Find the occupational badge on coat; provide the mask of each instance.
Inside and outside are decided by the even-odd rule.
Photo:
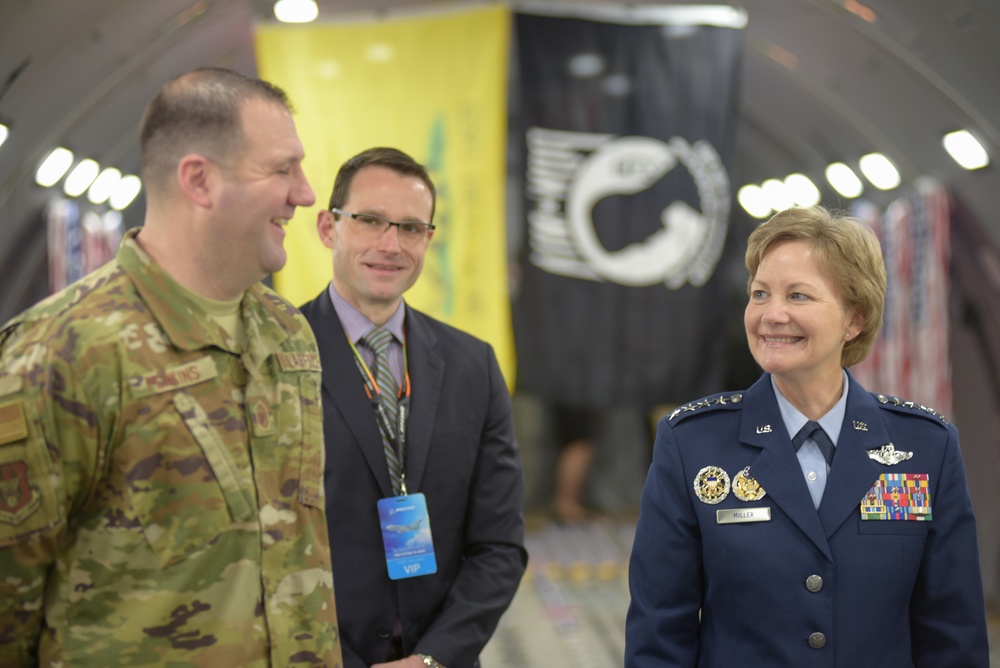
[[[885,465],[894,465],[912,458],[914,452],[900,451],[896,451],[893,443],[888,443],[876,449],[872,449],[867,451],[868,456],[875,461]]]
[[[932,509],[929,491],[929,474],[903,473],[882,473],[862,500],[860,508],[861,520],[891,520],[932,521]]]
[[[734,478],[732,482],[732,490],[736,498],[745,502],[757,501],[765,496],[766,492],[762,486],[750,474],[750,468],[748,465],[738,473]]]
[[[724,500],[730,491],[730,480],[728,474],[721,468],[714,466],[706,466],[699,471],[693,483],[695,494],[702,502],[714,505]]]

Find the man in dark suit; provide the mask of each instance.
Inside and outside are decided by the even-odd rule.
[[[325,487],[338,613],[345,668],[445,666],[449,668],[472,667],[514,595],[528,559],[523,546],[523,477],[512,421],[510,398],[491,346],[407,306],[401,296],[418,278],[434,229],[435,188],[424,167],[396,149],[374,147],[345,162],[337,175],[328,210],[318,214],[317,226],[322,242],[333,250],[333,278],[330,287],[301,308],[317,336],[322,366],[324,428],[327,447]],[[377,504],[425,498],[436,568],[435,573],[410,577],[388,563],[405,552],[393,552],[383,534],[426,531],[426,521],[386,525]],[[426,570],[403,559],[415,571]]]

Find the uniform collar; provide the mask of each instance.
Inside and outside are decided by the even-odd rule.
[[[835,446],[839,438],[847,406],[850,382],[846,370],[842,370],[842,380],[843,388],[841,396],[833,407],[817,421]],[[779,390],[773,375],[770,376],[771,383],[781,416],[790,438],[794,437],[810,419],[803,414],[788,401]]]
[[[227,336],[223,328],[205,315],[195,302],[182,293],[178,285],[139,245],[136,240],[141,228],[126,231],[115,258],[128,276],[145,305],[159,324],[170,343],[178,349],[191,351],[213,346],[226,349]],[[279,348],[283,341],[303,326],[295,317],[297,310],[276,294],[258,283],[245,290],[241,306],[248,343],[247,352],[252,359],[260,361]]]

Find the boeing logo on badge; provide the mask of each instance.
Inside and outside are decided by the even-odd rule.
[[[677,136],[667,142],[648,137],[560,131],[534,127],[528,131],[528,197],[536,203],[528,213],[531,262],[549,273],[634,287],[662,284],[675,290],[687,283],[697,286],[705,285],[719,262],[726,234],[730,202],[728,176],[715,149],[703,140],[692,145]],[[695,183],[700,201],[700,211],[682,201],[665,202],[659,217],[660,228],[644,240],[615,251],[608,250],[598,238],[591,215],[598,202],[610,196],[636,194],[646,190],[675,168],[685,168]]]

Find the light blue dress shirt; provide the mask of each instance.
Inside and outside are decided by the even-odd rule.
[[[829,467],[819,447],[813,439],[809,437],[797,452],[798,459],[815,507],[819,508],[825,488],[829,471]],[[845,371],[843,375],[843,389],[841,397],[829,412],[817,420],[835,446],[837,445],[845,414],[849,382]],[[782,418],[791,440],[810,419],[797,409],[782,395],[772,375],[772,385]]]

